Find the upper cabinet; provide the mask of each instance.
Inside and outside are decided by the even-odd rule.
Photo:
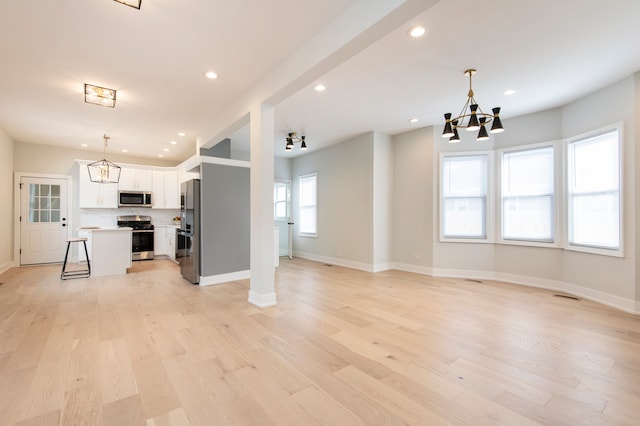
[[[153,171],[153,208],[176,209],[180,208],[179,198],[178,171]]]
[[[118,190],[123,191],[153,191],[153,174],[152,170],[144,169],[139,169],[123,167],[121,171],[120,179],[118,185]]]
[[[90,180],[89,173],[87,167],[88,162],[78,162],[79,170],[79,208],[117,208],[117,196],[118,184],[103,184],[92,182]]]

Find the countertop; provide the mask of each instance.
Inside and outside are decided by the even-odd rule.
[[[116,231],[131,231],[134,229],[130,227],[81,227],[77,230],[82,231],[100,232],[107,231],[111,232]]]

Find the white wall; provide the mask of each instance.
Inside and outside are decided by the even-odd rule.
[[[393,147],[391,137],[385,134],[375,132],[373,143],[373,186],[372,190],[373,198],[372,202],[373,216],[373,249],[372,258],[374,271],[389,269],[392,258],[393,192]]]
[[[14,143],[4,131],[0,128],[0,199],[4,201],[0,209],[0,273],[12,266],[13,254],[13,163]]]
[[[433,132],[431,128],[423,128],[393,136],[393,170],[394,174],[393,185],[393,230],[392,243],[393,261],[404,269],[431,274],[433,265],[434,215],[433,201],[434,197],[434,176],[432,167],[434,151],[433,146]]]
[[[293,186],[292,201],[294,223],[298,223],[297,211],[298,201],[298,178],[302,175],[316,172],[318,176],[318,237],[302,237],[298,235],[297,225],[294,226],[294,254],[298,256],[347,265],[363,269],[371,269],[372,262],[373,228],[373,217],[372,208],[373,202],[372,185],[374,133],[370,132],[342,143],[292,159],[291,173]]]

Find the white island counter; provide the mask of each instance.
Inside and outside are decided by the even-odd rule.
[[[84,236],[90,232],[88,248],[90,247],[90,251],[89,256],[91,260],[91,277],[111,275],[124,275],[131,266],[132,258],[132,228],[128,227],[115,227],[111,228],[103,228],[79,229],[80,236]]]

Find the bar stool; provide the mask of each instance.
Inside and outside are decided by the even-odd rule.
[[[60,277],[62,280],[76,278],[85,278],[90,276],[91,272],[91,267],[86,244],[87,238],[71,238],[67,240],[67,247],[61,275]],[[67,261],[70,247],[72,243],[79,243],[81,242],[83,243],[87,264],[87,268],[78,270],[66,271]]]

